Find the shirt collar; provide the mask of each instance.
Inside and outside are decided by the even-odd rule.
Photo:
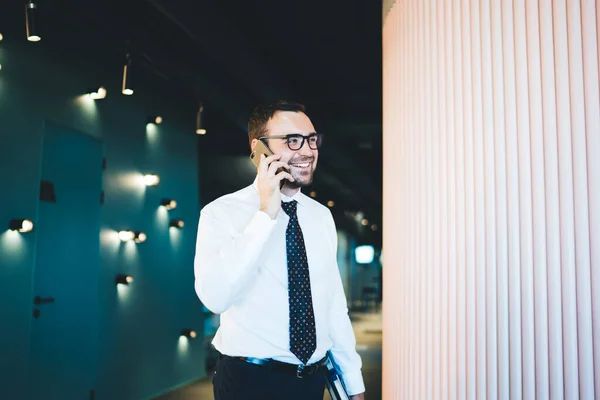
[[[302,193],[301,189],[296,193],[290,197],[282,193],[281,195],[282,197],[282,201],[286,202],[290,201],[295,200],[301,205],[306,205],[306,196]],[[257,192],[258,194],[258,176],[256,176],[253,183],[253,186]]]

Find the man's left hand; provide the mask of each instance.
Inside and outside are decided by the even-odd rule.
[[[364,395],[364,391],[363,393],[357,394],[350,397],[350,400],[363,400],[365,399]]]

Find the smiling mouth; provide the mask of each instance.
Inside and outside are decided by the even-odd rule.
[[[293,163],[289,165],[296,168],[308,168],[310,165],[309,161],[304,163]]]

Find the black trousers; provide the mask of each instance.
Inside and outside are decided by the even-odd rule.
[[[303,378],[298,378],[293,375],[237,360],[228,358],[219,357],[213,378],[213,384],[215,400],[323,400],[325,385],[325,376],[319,375]]]

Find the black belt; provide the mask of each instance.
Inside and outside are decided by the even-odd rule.
[[[264,359],[249,357],[234,357],[220,354],[220,358],[224,358],[248,363],[272,369],[278,371],[294,375],[298,378],[303,378],[321,374],[325,375],[327,371],[326,362],[326,357],[319,361],[310,365],[298,365],[286,363],[270,359]]]

